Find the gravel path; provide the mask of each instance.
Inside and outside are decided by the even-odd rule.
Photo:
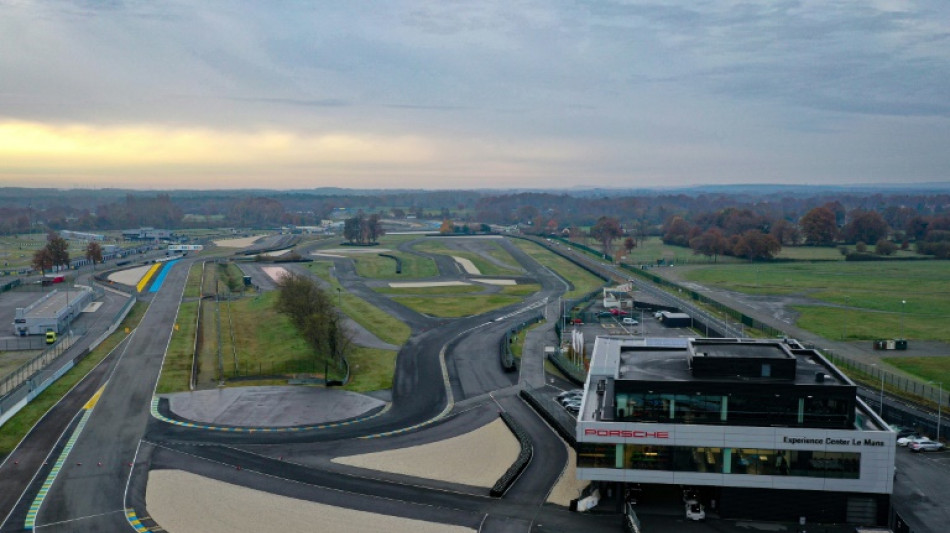
[[[115,272],[108,275],[108,280],[130,286],[135,286],[152,266],[146,265]]]

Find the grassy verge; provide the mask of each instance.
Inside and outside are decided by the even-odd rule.
[[[200,296],[200,289],[202,265],[200,262],[194,262],[189,271],[183,295],[183,298],[196,298]]]
[[[352,319],[382,340],[388,343],[400,346],[406,342],[411,334],[410,329],[406,324],[366,301],[344,290],[337,280],[330,273],[331,262],[316,261],[308,264],[308,269],[316,275],[331,284],[331,292],[336,292],[343,312]]]
[[[883,358],[883,361],[910,374],[917,376],[926,381],[932,381],[935,383],[943,383],[944,389],[950,389],[950,357],[891,357]]]
[[[544,320],[540,322],[536,322],[526,328],[519,331],[514,337],[512,343],[512,352],[515,358],[520,359],[522,356],[525,339],[528,332],[544,324]]]
[[[118,329],[74,367],[26,406],[5,424],[0,432],[0,458],[11,452],[20,441],[48,410],[54,406],[66,393],[98,364],[127,336],[125,329],[135,329],[148,307],[144,302],[137,302]]]
[[[165,393],[189,390],[195,334],[195,325],[199,302],[195,301],[181,304],[175,326],[166,353],[156,392],[160,394]]]
[[[563,296],[568,299],[577,298],[587,294],[603,286],[605,282],[579,266],[557,255],[534,243],[520,239],[512,239],[513,243],[541,264],[549,268],[573,285],[573,288]]]
[[[395,351],[354,346],[351,352],[347,355],[347,359],[350,364],[351,372],[351,380],[343,389],[356,392],[364,392],[391,388],[394,372],[397,352]]]

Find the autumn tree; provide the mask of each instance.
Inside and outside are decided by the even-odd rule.
[[[846,224],[841,233],[847,242],[854,242],[861,241],[867,243],[875,243],[879,240],[887,237],[889,230],[887,223],[880,214],[875,211],[857,211],[852,213],[851,220]]]
[[[695,254],[701,254],[713,258],[715,263],[719,256],[729,250],[729,243],[722,233],[718,228],[710,228],[700,235],[691,239],[689,243],[690,247]]]
[[[611,255],[613,241],[621,237],[623,233],[618,219],[613,217],[601,216],[590,230],[590,235],[601,244],[604,255]]]
[[[663,232],[663,236],[662,240],[666,244],[682,246],[689,246],[689,236],[691,229],[690,225],[686,220],[679,216],[674,216],[664,225]]]
[[[440,227],[440,234],[446,235],[454,233],[454,223],[448,219],[444,219]]]
[[[637,245],[635,240],[631,237],[626,237],[623,242],[622,246],[625,253],[625,255],[629,255],[632,251]]]
[[[802,233],[806,244],[822,246],[832,245],[836,238],[838,232],[834,213],[826,207],[822,206],[810,210],[801,218],[800,223]]]
[[[780,219],[771,224],[769,232],[781,245],[797,245],[801,239],[801,232],[798,227],[798,226],[784,219]]]
[[[47,247],[44,247],[37,250],[34,254],[32,260],[32,266],[35,270],[39,270],[43,274],[52,269],[54,264],[51,253]]]
[[[70,259],[68,251],[68,242],[58,234],[55,232],[50,232],[47,236],[47,240],[46,249],[49,251],[53,266],[67,267],[69,265]]]
[[[757,230],[749,230],[742,234],[738,239],[732,251],[735,256],[745,258],[751,261],[772,259],[781,249],[780,243],[772,236]]]
[[[90,241],[86,247],[85,253],[85,257],[92,263],[94,268],[97,263],[101,263],[103,260],[102,252],[102,248],[97,241]]]

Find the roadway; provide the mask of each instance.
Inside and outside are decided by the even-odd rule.
[[[107,376],[99,373],[90,383],[98,384],[107,379],[103,392],[38,512],[35,525],[49,531],[115,531],[128,527],[124,512],[130,504],[145,512],[142,499],[148,469],[170,465],[228,479],[235,477],[235,465],[243,465],[241,471],[268,475],[240,477],[240,485],[260,486],[273,493],[292,492],[299,482],[334,490],[307,490],[307,499],[331,501],[343,489],[352,496],[336,504],[398,514],[405,508],[423,520],[471,524],[483,522],[482,531],[529,530],[541,514],[547,526],[558,523],[570,530],[591,526],[591,519],[543,502],[567,461],[565,445],[516,395],[517,376],[502,372],[497,347],[505,330],[528,313],[536,313],[565,288],[563,283],[536,263],[524,266],[544,287],[523,303],[483,315],[452,320],[426,317],[366,288],[356,276],[349,261],[336,261],[336,272],[345,287],[407,322],[414,333],[398,353],[391,410],[366,422],[331,429],[285,433],[225,433],[185,428],[160,422],[149,416],[150,403],[192,258],[173,267],[162,290],[155,294],[145,316],[117,357]],[[465,412],[496,414],[501,408],[509,412],[527,431],[534,445],[535,458],[516,483],[510,498],[492,499],[483,494],[446,492],[423,482],[413,486],[360,476],[342,476],[311,464],[290,464],[273,458],[324,444],[338,450],[341,443],[361,436],[385,434],[420,425],[410,438],[426,439],[426,433],[466,419],[451,410],[459,401]],[[17,531],[22,523],[22,504],[33,497],[28,496],[2,530]],[[390,446],[386,438],[369,439],[372,446],[383,450]],[[616,515],[602,524],[616,529]],[[379,508],[379,497],[395,503]],[[270,457],[259,453],[261,447],[269,448]],[[440,269],[451,266],[442,260]]]

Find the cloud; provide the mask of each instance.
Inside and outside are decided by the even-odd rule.
[[[830,3],[816,0],[631,2],[615,0],[491,0],[313,3],[284,1],[214,0],[209,1],[0,1],[0,122],[22,136],[2,152],[0,181],[31,166],[80,172],[79,168],[165,169],[168,176],[184,168],[266,172],[263,161],[326,177],[391,173],[428,179],[520,181],[518,185],[582,185],[594,180],[650,180],[657,175],[686,184],[727,178],[755,180],[763,171],[785,180],[804,170],[834,182],[866,175],[868,168],[894,169],[894,179],[932,178],[946,158],[929,152],[895,165],[903,155],[889,150],[911,136],[922,146],[946,144],[950,106],[944,93],[950,82],[950,7],[944,1],[848,0]],[[812,154],[807,165],[790,157],[788,146]],[[843,163],[835,154],[858,154]],[[831,144],[838,149],[816,159]]]

